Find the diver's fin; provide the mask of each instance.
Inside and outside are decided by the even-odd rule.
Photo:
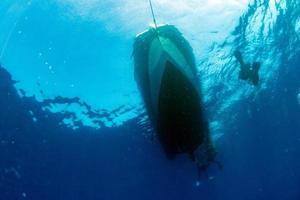
[[[252,81],[253,85],[256,86],[258,85],[259,79],[258,73],[256,72],[257,73],[253,76]]]
[[[207,170],[207,168],[199,165],[199,164],[196,163],[197,170],[198,176],[198,180],[202,180],[200,179],[203,178],[202,174],[204,174],[205,179],[208,180],[209,178]]]
[[[254,62],[252,66],[253,70],[255,70],[257,73],[259,71],[261,63],[259,62]]]
[[[238,61],[242,66],[245,65],[243,60],[242,55],[240,51],[236,50],[234,53],[235,56]]]

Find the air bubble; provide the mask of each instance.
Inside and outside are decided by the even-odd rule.
[[[22,198],[23,196],[24,198],[28,196],[27,195],[24,191],[22,194]]]

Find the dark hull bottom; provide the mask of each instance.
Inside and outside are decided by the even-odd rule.
[[[177,153],[188,153],[192,154],[199,145],[203,143],[208,132],[208,127],[203,118],[199,95],[196,89],[183,73],[176,68],[172,63],[168,62],[167,61],[165,70],[162,79],[159,96],[158,109],[157,130],[160,142],[162,143],[163,147],[169,158],[174,158]]]

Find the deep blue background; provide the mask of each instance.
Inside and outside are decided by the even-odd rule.
[[[223,163],[225,169],[219,170],[213,165],[209,171],[209,179],[204,177],[197,188],[195,184],[197,177],[195,166],[185,157],[180,157],[175,161],[168,161],[164,156],[157,141],[148,141],[140,134],[135,119],[118,128],[101,129],[101,134],[91,128],[81,127],[76,131],[59,124],[62,118],[62,114],[55,114],[41,110],[42,105],[33,98],[25,97],[19,97],[9,74],[3,67],[0,71],[1,82],[0,103],[0,158],[0,199],[6,200],[23,199],[145,199],[257,199],[299,200],[300,196],[300,119],[299,115],[300,111],[296,96],[299,83],[299,55],[293,61],[284,64],[289,67],[289,72],[283,72],[278,81],[278,85],[272,92],[264,91],[257,100],[245,99],[232,111],[237,114],[237,120],[234,126],[226,128],[227,136],[217,144],[219,152],[219,158]],[[28,110],[35,112],[38,121],[34,122]],[[253,114],[246,114],[249,108]]]

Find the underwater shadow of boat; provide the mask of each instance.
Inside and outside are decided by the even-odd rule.
[[[214,158],[216,154],[210,138],[208,123],[205,117],[201,97],[200,82],[198,78],[193,50],[187,41],[177,29],[171,25],[164,25],[156,28],[152,28],[138,35],[135,40],[133,53],[134,59],[134,67],[135,78],[141,92],[149,118],[155,129],[159,140],[168,158],[174,159],[177,154],[184,153],[189,154],[192,160],[196,162],[199,168],[207,168],[210,163],[214,162]]]

